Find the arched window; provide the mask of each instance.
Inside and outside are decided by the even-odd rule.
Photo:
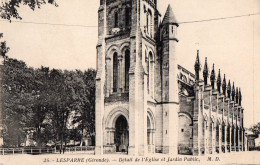
[[[116,10],[114,17],[114,24],[115,26],[113,27],[119,27],[119,22],[118,18],[119,20],[118,12]]]
[[[117,82],[118,78],[118,56],[116,52],[115,52],[113,56],[113,92],[117,92],[118,80]]]
[[[127,49],[125,52],[125,90],[128,91],[129,89],[129,75],[130,61],[130,51]]]

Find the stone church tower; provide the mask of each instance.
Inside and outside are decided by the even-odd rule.
[[[145,155],[146,153],[185,154],[193,154],[198,155],[208,153],[213,153],[212,150],[220,150],[221,147],[227,149],[230,143],[220,143],[220,140],[226,141],[231,140],[230,135],[228,139],[225,133],[220,133],[219,128],[223,128],[228,134],[227,129],[230,133],[231,128],[225,129],[228,121],[225,117],[223,109],[218,106],[215,110],[213,105],[217,104],[222,105],[225,101],[229,105],[235,107],[235,102],[230,102],[228,98],[222,94],[220,90],[212,89],[206,82],[204,86],[200,79],[177,63],[176,55],[177,33],[178,24],[171,7],[169,5],[163,19],[157,8],[157,0],[100,0],[100,6],[98,12],[98,30],[97,57],[96,96],[96,139],[95,154],[99,154],[121,152],[126,152],[130,155]],[[235,128],[239,128],[241,136],[243,132],[243,122],[236,122]],[[203,108],[200,101],[204,96],[205,100],[209,100],[207,108]],[[208,124],[212,118],[215,125],[211,123],[212,128],[206,130]],[[240,106],[240,120],[243,112]],[[198,58],[196,64],[200,66],[198,53]],[[196,75],[200,71],[195,67]],[[239,134],[237,129],[233,134]],[[233,110],[230,117],[234,116]],[[233,142],[233,147],[238,143]],[[217,135],[218,143],[215,141]],[[243,142],[242,137],[239,144]]]

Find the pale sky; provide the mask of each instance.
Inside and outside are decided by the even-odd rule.
[[[20,8],[19,13],[23,18],[22,22],[28,22],[75,25],[83,25],[83,27],[75,26],[64,26],[22,23],[0,21],[0,32],[4,32],[4,38],[11,49],[7,56],[25,61],[29,66],[36,67],[44,66],[52,68],[67,69],[76,69],[85,70],[89,68],[96,68],[97,21],[98,17],[97,13],[99,5],[99,0],[57,0],[59,8],[49,5],[42,6],[42,10],[31,11],[27,6]],[[260,14],[255,16],[245,17],[215,21],[185,24],[181,24],[178,28],[178,34],[177,53],[178,63],[192,72],[194,72],[194,64],[196,55],[197,43],[199,43],[200,57],[203,66],[205,57],[208,57],[208,63],[211,69],[214,62],[217,71],[220,67],[222,75],[225,73],[227,79],[235,82],[235,86],[241,87],[243,98],[242,105],[245,109],[245,126],[248,127],[255,123],[260,121],[260,45]],[[235,16],[256,13],[260,13],[260,0],[195,0],[158,0],[159,11],[164,16],[168,3],[171,5],[178,21],[179,22],[184,22]]]

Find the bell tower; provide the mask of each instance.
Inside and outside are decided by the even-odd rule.
[[[156,43],[155,38],[158,27],[158,21],[157,0],[100,0],[100,6],[98,12],[98,32],[97,57],[96,95],[96,141],[95,154],[102,154],[107,152],[126,151],[131,155],[143,155],[148,151],[147,140],[147,96],[154,98],[154,65],[156,54]],[[120,116],[125,119],[126,125],[124,134],[118,134],[116,128],[115,124]],[[122,140],[117,140],[123,136],[120,135],[125,135]],[[121,145],[120,141],[124,141]]]
[[[178,41],[177,36],[176,38],[178,24],[174,14],[170,5],[169,5],[161,25],[161,36],[160,36],[162,44],[162,85],[163,119],[163,153],[172,154],[178,154],[178,123],[179,117],[178,119],[179,105],[179,96],[177,74],[177,69],[176,48],[176,44]]]

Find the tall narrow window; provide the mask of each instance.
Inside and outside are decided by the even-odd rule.
[[[146,65],[147,79],[147,93],[149,93],[149,58],[146,51],[145,52],[145,59]]]
[[[150,23],[149,21],[150,31],[150,35],[152,38],[153,28],[153,24],[152,13],[150,11],[149,13],[150,21],[149,19]]]
[[[129,75],[130,61],[130,52],[131,51],[127,50],[125,52],[125,90],[128,91],[129,89]]]
[[[113,27],[118,27],[119,26],[118,17],[118,12],[115,12],[114,21],[115,26]]]
[[[152,34],[152,13],[148,8],[148,11],[146,17],[146,26],[147,34],[151,36]]]
[[[146,18],[147,19],[146,22],[146,29],[148,35],[149,33],[149,13],[147,13]]]
[[[125,22],[126,20],[125,25],[128,26],[130,25],[130,12],[131,12],[129,8],[126,8],[125,13]]]
[[[115,52],[113,56],[113,92],[117,92],[117,87],[118,83],[117,79],[118,81],[118,56],[116,52]]]

